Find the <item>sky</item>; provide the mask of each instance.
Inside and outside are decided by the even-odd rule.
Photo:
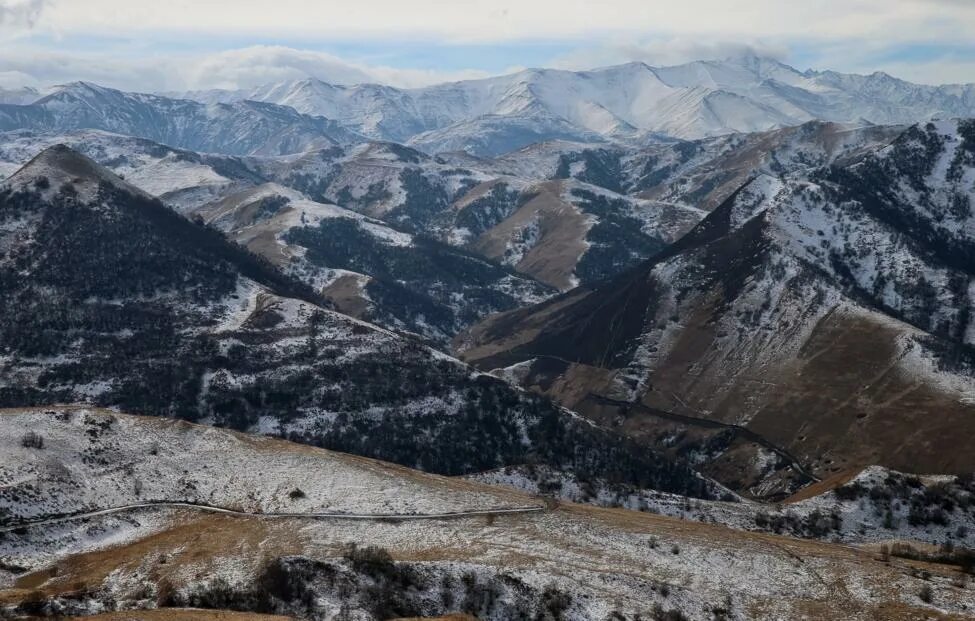
[[[245,89],[266,83],[311,76],[338,83],[378,82],[405,87],[509,73],[528,66],[579,70],[634,61],[663,65],[752,53],[775,58],[801,69],[827,69],[858,73],[885,71],[900,78],[927,84],[975,82],[975,0],[490,0],[0,0],[0,87],[47,86],[82,79],[121,89],[158,92],[216,88]]]

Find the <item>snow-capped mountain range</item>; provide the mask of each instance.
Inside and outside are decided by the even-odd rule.
[[[924,86],[910,83],[880,72],[865,76],[825,71],[801,71],[774,60],[749,55],[717,61],[699,61],[673,67],[655,67],[640,62],[581,72],[535,68],[500,77],[450,83],[416,89],[400,89],[378,85],[336,86],[312,78],[264,86],[250,91],[202,91],[186,95],[209,103],[254,100],[290,106],[303,113],[331,118],[371,138],[408,143],[428,152],[463,150],[484,155],[497,155],[541,140],[554,139],[644,142],[659,134],[675,138],[688,139],[796,125],[813,120],[883,124],[907,124],[932,118],[962,117],[975,115],[975,85]]]
[[[496,156],[537,142],[553,140],[640,145],[677,139],[684,140],[789,127],[815,120],[861,124],[906,125],[931,119],[975,116],[975,85],[926,86],[910,83],[880,72],[869,75],[843,74],[831,71],[801,71],[777,61],[752,55],[716,61],[699,61],[666,68],[634,63],[587,71],[531,69],[508,75],[407,90],[373,83],[342,87],[312,78],[271,84],[248,90],[213,90],[164,95],[131,94],[82,82],[42,90],[22,89],[0,92],[0,129],[58,130],[99,129],[152,139],[175,147],[230,154],[287,154],[332,144],[347,144],[368,139],[403,143],[429,153],[462,151],[481,156]]]

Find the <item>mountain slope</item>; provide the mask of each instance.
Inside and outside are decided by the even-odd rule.
[[[0,104],[0,130],[25,129],[58,132],[95,129],[145,138],[179,148],[236,155],[256,154],[273,155],[301,152],[309,149],[358,142],[359,136],[329,119],[298,114],[293,108],[266,103],[247,101],[206,105],[198,102],[143,94],[128,93],[82,82],[67,85],[28,105]]]
[[[639,149],[556,142],[533,145],[494,160],[472,158],[455,153],[434,157],[394,143],[372,143],[272,158],[202,155],[143,140],[90,131],[63,135],[22,131],[7,133],[8,145],[0,149],[0,159],[18,166],[43,147],[64,139],[142,188],[171,202],[190,215],[206,203],[273,180],[319,201],[384,220],[421,240],[409,248],[458,257],[469,251],[562,290],[616,275],[654,254],[692,228],[707,212],[726,198],[738,186],[758,174],[784,175],[831,162],[845,162],[894,138],[898,128],[851,127],[818,123],[765,133],[665,144]],[[342,309],[393,328],[413,330],[442,342],[485,314],[512,307],[511,298],[526,301],[541,294],[491,268],[469,294],[470,304],[454,297],[456,274],[425,275],[443,285],[433,306],[418,297],[405,296],[401,285],[416,278],[404,274],[418,264],[410,260],[393,269],[355,264],[389,251],[372,243],[374,235],[347,240],[353,251],[329,257],[319,254],[315,266],[290,251],[286,256],[277,251],[283,241],[257,246],[268,249],[274,262],[290,257],[304,266],[300,271],[318,287],[325,270],[343,269],[382,278],[389,286],[375,293],[374,305],[362,297],[365,281],[350,274],[339,282],[333,299],[347,299]],[[471,266],[482,272],[469,258],[458,262],[438,260],[432,265]],[[460,255],[425,239],[429,237],[461,249]],[[459,311],[465,305],[484,306],[480,312]],[[260,232],[259,227],[243,233],[253,242]],[[328,219],[327,225],[345,226],[346,220]]]
[[[322,178],[354,179],[358,172],[354,169],[345,174],[320,159],[318,151],[295,158],[249,158],[204,154],[168,147],[146,140],[97,131],[86,131],[63,134],[20,131],[4,133],[0,154],[0,170],[14,171],[47,146],[64,143],[94,159],[134,185],[173,206],[183,214],[213,224],[271,262],[319,290],[327,287],[326,296],[341,312],[394,329],[414,332],[445,345],[456,333],[489,314],[540,301],[552,293],[548,287],[435,240],[398,231],[384,223],[344,208],[312,201],[293,189],[266,181],[276,176],[314,192]],[[352,150],[367,164],[398,148],[405,154],[421,155],[404,147],[374,144]],[[423,200],[422,188],[417,188],[403,200],[414,203]],[[389,184],[398,183],[399,169],[378,178]],[[354,207],[357,200],[349,191],[336,192]],[[303,244],[288,240],[301,236]]]
[[[622,427],[652,443],[661,441],[667,413],[684,416],[684,423],[721,424],[732,433],[752,432],[790,453],[819,476],[876,463],[907,471],[966,472],[975,466],[957,441],[972,431],[975,385],[971,316],[975,286],[971,200],[975,169],[971,122],[947,122],[911,128],[888,147],[874,151],[852,166],[830,167],[791,178],[759,177],[737,192],[687,236],[648,263],[605,285],[583,288],[537,307],[493,318],[457,342],[469,348],[464,356],[486,369],[535,360],[518,368],[520,377],[605,423],[623,414]],[[761,464],[721,475],[726,482],[760,491]]]
[[[680,463],[643,452],[539,398],[529,396],[416,342],[323,308],[318,292],[279,272],[270,263],[227,241],[218,231],[187,220],[70,149],[62,146],[49,148],[8,180],[0,196],[0,290],[2,298],[0,405],[19,406],[78,402],[260,431],[444,473],[466,473],[509,463],[552,460],[569,468],[707,495],[714,487]]]
[[[551,140],[565,140],[598,143],[606,139],[599,134],[575,125],[546,111],[536,111],[525,115],[504,115],[500,114],[484,115],[418,134],[409,138],[407,144],[430,153],[464,151],[483,157],[493,157],[539,142]]]
[[[0,88],[0,103],[5,104],[11,104],[24,105],[32,103],[47,94],[40,90],[32,87],[23,87],[21,88]]]
[[[668,141],[636,148],[556,142],[538,144],[513,152],[481,165],[480,169],[502,171],[511,175],[532,178],[570,178],[634,197],[670,203],[681,203],[707,211],[712,210],[750,179],[760,174],[779,176],[827,165],[849,163],[865,153],[887,145],[900,135],[907,127],[850,125],[813,121],[800,125],[772,131],[733,135],[689,141]]]
[[[628,197],[572,179],[547,181],[526,165],[519,171],[506,160],[455,161],[458,157],[431,157],[410,148],[390,143],[372,143],[345,150],[330,150],[271,160],[257,167],[263,176],[297,189],[316,200],[335,204],[387,222],[418,236],[430,237],[508,266],[558,290],[614,275],[646,258],[694,226],[704,214],[693,207]]]
[[[543,165],[533,171],[526,153],[520,153],[518,178],[504,173],[512,162],[483,160],[455,163],[452,158],[432,158],[410,148],[390,143],[374,143],[273,158],[221,156],[174,149],[147,140],[94,131],[56,134],[21,131],[4,133],[5,143],[0,149],[0,169],[16,169],[45,147],[65,141],[151,194],[159,195],[186,215],[212,221],[214,210],[227,212],[220,227],[315,287],[330,286],[329,298],[340,303],[340,310],[397,330],[411,330],[443,344],[465,327],[491,313],[542,300],[550,287],[564,288],[610,276],[642,260],[696,224],[703,212],[679,205],[627,197],[571,180],[540,184],[533,175],[546,175]],[[254,205],[274,195],[331,216],[307,226],[289,216],[301,211],[285,210],[275,217]],[[291,231],[304,238],[304,246],[285,249]],[[259,225],[253,218],[259,212],[267,216]],[[351,227],[350,219],[371,224]],[[598,182],[595,173],[578,175]],[[328,208],[325,203],[339,203],[343,208]],[[389,225],[360,215],[387,220]],[[412,241],[390,245],[393,239]],[[547,160],[547,150],[536,159]]]
[[[281,269],[318,289],[340,312],[390,328],[413,332],[445,345],[455,334],[487,315],[538,302],[554,293],[551,289],[504,268],[435,241],[395,230],[385,223],[339,207],[307,200],[299,192],[274,184],[267,184],[229,196],[194,213],[226,233],[234,240],[270,260]]]
[[[691,207],[632,198],[572,180],[555,180],[524,187],[520,193],[509,194],[508,185],[501,181],[491,186],[490,191],[461,199],[455,227],[464,223],[463,231],[470,239],[466,245],[475,252],[506,264],[564,291],[583,283],[589,283],[616,275],[658,252],[691,228],[703,217],[703,213]]]

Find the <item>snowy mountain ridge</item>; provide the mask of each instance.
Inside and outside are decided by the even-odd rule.
[[[496,155],[543,139],[644,142],[658,134],[687,140],[739,132],[755,132],[820,120],[848,123],[905,124],[936,118],[961,117],[975,115],[975,85],[928,86],[909,83],[881,72],[865,75],[843,74],[832,71],[801,71],[772,59],[744,56],[715,61],[698,61],[671,67],[657,67],[638,62],[581,72],[550,69],[530,69],[504,76],[406,90],[371,84],[340,87],[311,78],[268,85],[249,91],[199,91],[187,95],[212,103],[249,99],[291,106],[303,113],[335,119],[372,138],[405,142],[431,152],[461,149],[481,155]]]
[[[907,125],[921,121],[975,116],[975,85],[928,86],[909,83],[880,72],[862,76],[828,71],[801,71],[777,61],[751,55],[716,61],[699,61],[673,67],[657,67],[639,62],[579,72],[555,69],[529,69],[508,75],[407,89],[375,84],[335,85],[311,77],[242,90],[195,91],[172,95],[132,94],[81,81],[42,90],[0,91],[0,130],[70,131],[94,129],[137,136],[181,148],[232,155],[282,155],[372,139],[405,144],[428,153],[460,151],[479,156],[498,156],[538,142],[557,140],[595,144],[642,146],[679,139],[689,140],[790,127],[816,120],[861,125]]]
[[[194,101],[139,93],[129,93],[85,82],[76,82],[56,88],[49,94],[26,105],[0,104],[0,129],[66,132],[85,129],[95,129],[153,140],[173,147],[234,155],[278,155],[358,142],[363,138],[329,119],[304,115],[289,107],[266,102],[246,101],[206,104]]]

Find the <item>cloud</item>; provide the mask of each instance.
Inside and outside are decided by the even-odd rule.
[[[738,42],[711,42],[681,37],[667,39],[662,41],[622,43],[615,46],[619,53],[629,61],[639,61],[651,64],[673,65],[701,59],[719,59],[747,55],[753,55],[781,60],[787,59],[789,53],[788,48],[781,44],[776,45],[757,42],[750,43]]]
[[[446,71],[427,69],[403,69],[379,66],[371,68],[370,72],[375,82],[406,88],[420,87],[447,82],[481,79],[497,75],[513,73],[526,68],[522,66],[507,67],[499,72],[491,72],[474,69],[466,69]]]
[[[379,82],[403,87],[488,76],[482,69],[445,69],[477,51],[478,66],[491,68],[493,73],[507,71],[492,64],[490,50],[505,46],[511,63],[582,69],[637,60],[660,66],[750,52],[787,61],[801,69],[809,67],[868,73],[878,69],[920,81],[972,81],[971,64],[975,53],[913,56],[895,52],[916,46],[969,47],[975,23],[975,0],[734,0],[601,0],[495,0],[491,2],[444,0],[109,0],[0,0],[0,72],[7,83],[20,79],[42,85],[82,78],[135,91],[183,90],[219,87],[238,89],[310,75],[336,83]],[[387,58],[402,50],[429,47],[430,53],[418,55],[420,67],[398,67],[304,49],[325,42],[330,49],[369,49],[372,58]],[[522,60],[509,52],[538,45],[552,51]],[[275,42],[271,45],[241,46],[241,41]],[[182,52],[205,49],[213,52]]]
[[[875,70],[881,70],[898,77],[915,83],[935,85],[972,83],[975,79],[975,58],[959,58],[948,55],[937,59],[920,62],[897,62],[881,63],[875,66]],[[951,0],[939,0],[947,2]]]
[[[0,49],[0,62],[8,86],[31,86],[40,87],[79,80],[84,80],[112,86],[137,87],[141,90],[148,90],[143,87],[154,84],[164,88],[171,83],[167,65],[158,63],[139,63],[109,55],[88,55],[17,45]],[[15,77],[21,77],[19,85],[12,82]]]
[[[26,86],[39,86],[36,80],[31,75],[18,71],[6,71],[0,71],[0,89],[17,89]]]
[[[664,66],[680,64],[697,60],[721,59],[749,54],[786,61],[790,55],[786,45],[775,45],[758,42],[749,43],[737,42],[703,41],[697,38],[679,37],[669,37],[649,41],[625,40],[598,47],[589,47],[577,49],[554,60],[553,66],[566,69],[578,70],[636,61],[656,66]]]
[[[22,86],[44,87],[77,80],[85,80],[125,90],[148,92],[173,92],[214,88],[247,89],[274,82],[311,77],[338,84],[372,82],[402,87],[416,87],[456,80],[484,78],[494,74],[480,70],[445,71],[433,69],[397,68],[352,61],[330,54],[281,46],[255,46],[197,55],[158,55],[143,57],[117,53],[97,53],[54,50],[45,47],[17,44],[0,47],[0,87],[11,88]],[[885,60],[883,54],[890,49],[876,43],[839,42],[815,47],[816,54],[803,53],[802,62],[794,62],[789,49],[784,45],[711,41],[707,42],[674,37],[649,41],[623,40],[599,47],[583,47],[555,58],[547,66],[577,70],[634,61],[663,66],[704,59],[716,59],[749,53],[791,62],[799,68],[833,69],[861,73],[883,70],[903,79],[929,84],[971,82],[975,73],[975,55],[953,52],[922,60]],[[494,73],[511,73],[524,67],[510,67]]]
[[[205,56],[192,62],[188,70],[182,72],[186,88],[226,88],[231,89],[246,88],[269,83],[312,77],[339,84],[354,84],[372,81],[373,77],[365,70],[339,58],[325,53],[306,51],[279,46],[255,46],[246,48],[225,51]]]
[[[0,0],[0,27],[7,29],[28,29],[34,27],[46,5],[49,4],[48,0]]]
[[[157,55],[142,58],[112,53],[85,53],[54,50],[35,46],[13,45],[0,49],[0,87],[26,86],[43,87],[72,81],[83,80],[125,90],[152,92],[220,88],[232,90],[245,89],[276,82],[313,77],[335,84],[353,84],[373,82],[402,87],[415,87],[448,81],[488,77],[488,72],[474,70],[442,71],[427,69],[403,69],[352,62],[330,54],[281,46],[254,46],[198,55]]]
[[[780,0],[631,0],[495,0],[491,2],[446,0],[242,0],[51,0],[41,22],[52,31],[92,34],[143,33],[170,33],[251,36],[276,39],[287,37],[389,40],[404,39],[460,43],[523,40],[584,39],[608,33],[644,37],[649,34],[715,37],[725,40],[780,39],[794,37],[829,39],[880,37],[888,42],[925,40],[960,41],[970,39],[975,13],[969,0],[808,0],[793,3]]]
[[[296,49],[283,46],[253,46],[207,55],[191,63],[191,69],[182,72],[186,88],[218,88],[241,89],[281,81],[313,77],[335,84],[352,84],[376,82],[401,87],[414,87],[455,80],[488,77],[488,72],[471,70],[445,71],[377,66],[349,61],[328,53]]]

